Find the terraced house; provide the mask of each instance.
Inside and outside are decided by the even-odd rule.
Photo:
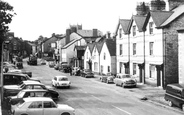
[[[182,72],[182,59],[181,61],[182,55],[182,46],[180,42],[181,38],[182,37],[178,38],[178,32],[181,37],[183,32],[182,30],[183,24],[184,17],[183,19],[184,0],[169,0],[166,2],[162,0],[151,0],[150,6],[143,2],[137,5],[137,14],[133,15],[131,19],[120,19],[116,31],[116,36],[117,42],[116,46],[117,50],[117,73],[129,73],[135,75],[139,81],[138,82],[151,84],[155,86],[159,86],[164,88],[167,84],[172,83],[176,83],[180,82],[180,83],[184,81],[182,77],[179,76],[183,75]],[[178,54],[178,44],[179,46],[180,51]],[[178,68],[181,70],[178,72]]]

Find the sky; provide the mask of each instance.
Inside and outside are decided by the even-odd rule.
[[[10,32],[14,32],[15,37],[20,37],[24,40],[34,41],[34,40],[38,39],[41,34],[44,37],[51,37],[52,33],[59,34],[65,34],[66,29],[67,29],[72,25],[78,25],[76,24],[82,25],[82,29],[87,30],[97,29],[102,31],[104,35],[107,31],[114,33],[118,23],[118,19],[130,19],[135,12],[136,6],[138,2],[149,2],[152,0],[2,0],[7,2],[14,7],[14,11],[17,15],[14,16],[11,23],[9,24]]]

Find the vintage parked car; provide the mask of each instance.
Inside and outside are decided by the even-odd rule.
[[[18,69],[12,69],[7,72],[9,73],[19,73],[26,74],[30,77],[32,77],[32,72]]]
[[[100,80],[101,82],[110,83],[114,83],[114,80],[115,76],[110,73],[106,73],[108,74],[104,74],[100,75]]]
[[[176,84],[169,84],[166,86],[166,90],[165,94],[164,99],[169,102],[169,106],[173,107],[171,106],[175,105],[179,107],[184,111],[184,84],[178,84],[174,83]]]
[[[136,79],[135,78],[134,79],[132,75],[128,74],[117,74],[114,80],[114,83],[117,85],[124,87],[128,86],[135,87],[136,87],[137,83]]]
[[[16,73],[3,73],[3,84],[6,85],[17,85],[21,83],[23,81],[29,80],[36,81],[40,82],[40,80],[31,78],[27,75],[26,74]]]
[[[45,85],[39,82],[33,81],[23,81],[21,84],[17,85],[8,85],[3,87],[4,89],[4,96],[14,96],[18,94],[21,90],[26,89],[42,89],[47,90],[54,95],[59,98],[59,93],[56,91],[50,86]]]
[[[86,78],[90,77],[94,77],[94,73],[89,69],[85,69],[81,71],[81,76]]]
[[[59,70],[60,66],[61,68],[61,63],[57,63],[54,67],[55,70]]]
[[[53,61],[49,61],[49,66],[50,68],[54,68],[55,64],[55,62]]]
[[[70,88],[71,82],[69,81],[67,76],[55,76],[52,80],[52,86],[57,87],[55,88],[62,87],[66,87]]]
[[[11,105],[15,105],[16,104],[24,98],[31,97],[49,97],[55,101],[57,101],[58,97],[55,97],[58,95],[52,95],[54,94],[49,91],[50,90],[39,89],[25,89],[21,90],[16,96],[9,96],[8,99],[8,103],[9,101]]]
[[[52,99],[44,97],[33,97],[31,98],[25,98],[20,102],[18,104],[14,105],[11,106],[11,111],[12,115],[75,115],[75,109],[67,105],[63,104],[56,104]]]

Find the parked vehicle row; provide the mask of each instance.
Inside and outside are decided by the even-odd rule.
[[[12,70],[7,73],[3,73],[3,80],[4,86],[3,84],[4,97],[4,101],[6,101],[8,106],[11,110],[11,114],[14,115],[26,114],[45,115],[49,113],[50,114],[51,113],[55,115],[75,115],[75,109],[67,105],[63,104],[56,104],[60,97],[58,92],[55,89],[55,87],[70,87],[71,82],[70,82],[66,76],[56,76],[57,80],[54,87],[43,84],[40,80],[36,79],[30,78],[27,73],[24,73],[20,70]]]

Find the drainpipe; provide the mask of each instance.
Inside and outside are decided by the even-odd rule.
[[[129,65],[129,69],[128,73],[130,74],[130,34],[128,34],[128,60],[129,64],[128,67]]]
[[[144,41],[143,45],[144,49],[143,47],[144,51],[144,62],[143,69],[144,67],[143,79],[142,78],[143,82],[142,80],[143,84],[147,83],[145,81],[145,77],[146,69],[145,71],[146,67],[145,68],[146,64],[145,53],[145,31],[143,31],[143,41]]]
[[[99,54],[99,75],[101,70],[100,65],[100,52]]]
[[[162,69],[163,67],[162,78],[162,86],[164,90],[165,88],[165,65],[166,51],[166,47],[165,49],[166,43],[166,37],[165,39],[166,34],[165,36],[166,32],[165,33],[163,28],[162,30],[162,34],[163,46],[163,64]]]

